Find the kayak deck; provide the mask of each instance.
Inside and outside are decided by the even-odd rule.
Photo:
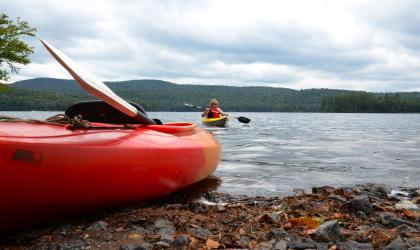
[[[220,158],[220,145],[210,133],[190,123],[176,123],[160,125],[135,125],[128,129],[107,129],[105,124],[95,124],[99,129],[82,129],[72,130],[64,126],[19,122],[0,122],[0,194],[2,201],[0,208],[0,233],[11,232],[42,221],[57,217],[135,201],[141,201],[157,198],[204,179],[214,172]]]
[[[228,121],[228,117],[226,116],[221,116],[223,117],[215,118],[204,118],[202,119],[202,123],[207,126],[212,126],[223,127],[227,126]]]

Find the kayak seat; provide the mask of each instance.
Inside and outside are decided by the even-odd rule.
[[[105,102],[97,100],[92,101],[85,101],[74,104],[67,108],[65,112],[66,115],[71,118],[81,115],[83,119],[87,120],[91,122],[107,123],[114,124],[140,124],[140,122],[125,114],[119,111]],[[147,116],[145,111],[138,103],[128,102],[133,106],[140,112]]]

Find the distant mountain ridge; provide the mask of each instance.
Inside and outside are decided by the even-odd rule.
[[[387,96],[386,103],[392,101],[394,106],[391,110],[397,110],[412,112],[417,109],[417,99],[419,103],[420,112],[420,92],[398,93],[396,98],[388,98],[389,96],[383,93],[372,93],[357,91],[330,89],[315,89],[297,90],[285,88],[261,87],[240,87],[213,85],[195,85],[177,84],[165,81],[149,79],[150,80],[135,80],[115,82],[104,82],[116,93],[127,100],[139,103],[148,111],[198,111],[185,106],[184,103],[190,103],[201,106],[207,106],[210,98],[217,98],[223,110],[228,111],[269,112],[354,112],[363,111],[363,107],[374,101],[375,109],[365,109],[369,112],[376,112],[383,103],[383,97]],[[30,80],[19,81],[10,85],[10,90],[0,93],[0,110],[65,110],[68,106],[81,101],[96,99],[85,91],[73,80],[49,78],[35,78]],[[399,101],[411,98],[410,109],[399,108]],[[367,103],[360,105],[360,100]]]
[[[220,102],[223,109],[229,111],[310,111],[314,112],[319,111],[320,105],[320,99],[324,96],[333,95],[344,91],[338,90],[296,90],[285,88],[261,87],[240,87],[213,85],[189,85],[179,84],[158,80],[130,80],[132,81],[110,82],[105,82],[111,89],[124,98],[132,101],[140,103],[148,110],[177,111],[198,111],[184,106],[184,103],[191,103],[205,107],[211,98],[217,98]],[[52,107],[62,107],[61,103],[71,104],[71,102],[88,99],[96,99],[88,94],[73,80],[58,79],[50,78],[36,78],[17,82],[11,85],[16,91],[21,90],[39,92],[46,94],[62,95],[60,103],[50,99],[44,100]]]
[[[59,92],[65,91],[80,92],[85,92],[74,80],[67,79],[45,78],[35,78],[33,79],[24,80],[13,83],[12,86],[25,89],[38,91],[43,90]],[[131,86],[152,87],[162,87],[167,86],[174,85],[174,83],[158,80],[128,80],[130,81],[109,82],[105,82],[105,84],[110,85],[118,84],[119,86],[116,88],[123,88]]]

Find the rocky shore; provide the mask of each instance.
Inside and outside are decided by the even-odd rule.
[[[114,249],[129,250],[152,249],[277,249],[281,250],[292,249],[403,249],[420,250],[420,192],[418,188],[391,190],[381,185],[366,184],[349,187],[313,187],[311,194],[297,190],[295,194],[287,197],[260,197],[234,196],[204,189],[196,186],[156,201],[106,211],[57,223],[5,238],[0,241],[0,249]]]

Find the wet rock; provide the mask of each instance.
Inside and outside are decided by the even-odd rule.
[[[241,244],[244,246],[248,246],[250,242],[251,241],[249,236],[241,236],[240,239]]]
[[[358,218],[359,218],[363,220],[368,220],[368,216],[363,212],[359,210],[358,212],[357,210],[357,214],[356,214]]]
[[[328,221],[324,223],[316,230],[315,235],[318,240],[324,242],[338,242],[341,236],[340,231],[340,225],[339,225],[337,220],[331,220],[333,221]]]
[[[233,195],[229,194],[222,194],[214,192],[208,192],[204,194],[203,193],[203,198],[211,202],[216,203],[230,203],[236,200],[236,199]]]
[[[205,239],[209,238],[212,234],[209,230],[201,228],[192,228],[188,229],[188,231],[192,236],[196,238]]]
[[[138,233],[142,234],[146,234],[150,232],[150,231],[146,229],[143,227],[135,225],[133,225],[132,224],[131,229],[137,232]]]
[[[403,190],[407,192],[408,193],[410,198],[413,198],[420,195],[420,189],[414,188],[404,188]]]
[[[394,189],[390,192],[390,196],[394,197],[401,200],[408,198],[414,198],[420,196],[420,189],[414,188],[396,188],[398,189]]]
[[[120,247],[120,250],[149,250],[153,249],[153,246],[151,244],[144,242],[143,243],[133,244],[125,245]]]
[[[154,227],[159,229],[162,228],[170,226],[173,226],[172,222],[168,220],[164,219],[159,219],[155,221],[154,226]]]
[[[329,199],[339,201],[345,203],[347,202],[347,199],[344,197],[340,195],[338,195],[332,194],[334,195],[329,195],[328,197]]]
[[[279,240],[281,241],[278,241],[274,244],[273,249],[274,250],[287,250],[287,245],[288,245],[287,241],[283,240]]]
[[[328,250],[329,248],[329,244],[327,243],[317,243],[317,248],[315,249],[320,250]]]
[[[341,244],[340,244],[344,250],[372,250],[374,249],[371,244],[363,243],[359,243],[355,241],[349,240],[345,242]]]
[[[262,216],[261,215],[260,221],[265,222],[269,222],[273,224],[277,224],[281,223],[281,213],[277,212],[273,212],[271,213],[267,213]]]
[[[301,195],[305,194],[305,190],[300,188],[295,188],[291,191],[295,194],[293,195]]]
[[[271,204],[271,202],[270,201],[262,200],[252,200],[254,201],[249,201],[247,204],[251,206],[258,207],[263,207],[270,206]]]
[[[412,248],[413,247],[419,247],[420,245],[420,237],[415,237],[413,238],[407,238],[405,239],[410,247]]]
[[[180,248],[185,247],[189,245],[191,241],[189,236],[184,234],[179,236],[172,242],[172,247],[176,248]]]
[[[396,197],[394,198],[401,199],[408,198],[410,197],[410,193],[407,192],[400,189],[393,189],[392,191],[391,189],[390,196],[392,197]]]
[[[382,249],[385,250],[406,250],[408,249],[406,243],[399,237],[398,237],[395,239],[384,248]]]
[[[382,185],[378,185],[380,186],[376,186],[375,190],[373,191],[378,194],[378,196],[382,198],[387,198],[388,196],[389,191],[390,193],[390,188]]]
[[[86,230],[93,231],[101,231],[106,230],[106,229],[108,225],[108,223],[104,221],[98,221],[92,224],[88,227],[87,226]]]
[[[372,195],[370,196],[375,196],[381,198],[385,198],[389,195],[386,195],[390,192],[390,188],[384,185],[374,184],[366,184],[364,185],[363,186],[363,190],[368,192]]]
[[[131,218],[129,219],[129,223],[133,225],[138,225],[143,226],[147,223],[147,219],[145,218],[141,218],[135,217],[137,218]]]
[[[315,194],[320,194],[325,195],[333,193],[336,189],[334,187],[328,186],[323,186],[321,187],[313,187],[312,189],[312,193]]]
[[[271,242],[267,242],[267,241],[265,242],[261,242],[256,245],[254,249],[257,250],[271,250],[273,245]]]
[[[262,231],[258,231],[254,233],[255,240],[256,239],[260,241],[267,239],[266,238],[266,233],[265,233]]]
[[[418,206],[412,202],[408,200],[403,200],[395,204],[395,207],[398,209],[418,209]]]
[[[273,239],[279,239],[284,237],[288,235],[288,233],[282,228],[273,228],[267,233],[266,238],[270,240]]]
[[[167,227],[161,228],[158,233],[160,236],[160,240],[163,241],[170,243],[173,241],[173,235],[175,231],[175,228],[173,226],[169,226]]]
[[[309,238],[300,237],[295,235],[291,235],[290,237],[286,238],[289,242],[288,245],[288,249],[313,249],[317,247],[318,243],[313,240]]]
[[[370,226],[366,225],[362,225],[358,227],[356,231],[354,231],[354,234],[357,238],[358,242],[365,243],[370,242],[370,238],[368,237],[367,237],[369,229],[370,231]]]
[[[209,210],[209,206],[206,205],[198,202],[193,202],[189,204],[189,209],[195,213],[207,213]]]
[[[348,204],[349,208],[355,212],[360,211],[364,212],[366,214],[370,214],[373,210],[373,209],[368,197],[364,195],[360,196],[357,196],[351,200]]]
[[[80,249],[84,249],[88,248],[89,244],[86,242],[80,239],[76,240],[70,240],[66,242],[59,244],[59,249],[62,250],[69,250]]]
[[[420,230],[420,225],[417,223],[415,223],[401,219],[395,216],[391,213],[387,212],[383,212],[379,214],[380,220],[382,224],[388,227],[397,227],[401,225],[406,225],[414,228],[418,230]]]
[[[404,233],[409,232],[413,232],[417,231],[417,230],[407,225],[404,224],[397,227],[397,228],[399,232]]]

